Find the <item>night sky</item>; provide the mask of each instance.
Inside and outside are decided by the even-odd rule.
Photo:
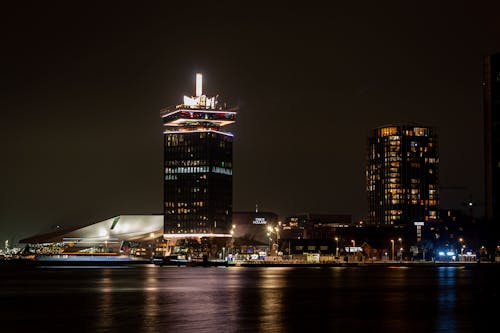
[[[358,1],[329,4],[311,1],[296,4],[247,1],[245,7],[237,1],[190,1],[188,5],[175,5],[166,1],[101,1],[63,2],[52,5],[48,2],[19,2],[19,7],[1,7],[1,24],[0,217],[0,239],[14,242],[23,237],[52,230],[57,224],[64,227],[95,222],[120,214],[160,214],[163,210],[163,143],[160,108],[180,103],[184,94],[193,96],[195,72],[204,73],[204,89],[207,95],[219,94],[226,100],[241,107],[234,126],[234,187],[233,202],[235,211],[259,209],[285,215],[304,211],[352,214],[355,221],[367,213],[364,172],[367,138],[372,128],[389,123],[410,121],[438,127],[440,146],[441,207],[460,208],[466,199],[475,201],[474,214],[480,216],[484,211],[483,158],[483,118],[481,106],[481,56],[500,51],[500,5],[492,1],[451,1],[439,4],[435,1]]]

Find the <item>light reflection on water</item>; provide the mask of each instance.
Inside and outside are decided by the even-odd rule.
[[[277,323],[282,323],[283,299],[284,290],[286,287],[286,272],[292,268],[278,268],[280,267],[270,270],[259,270],[260,275],[256,285],[260,293],[261,305],[261,315],[257,318],[259,322],[259,326],[258,327],[259,331],[272,332],[278,332],[282,331],[281,327]]]
[[[436,320],[437,328],[437,332],[451,332],[456,331],[456,319],[455,315],[456,303],[456,291],[455,287],[456,283],[456,275],[457,269],[452,267],[438,267],[438,284],[437,307],[437,311],[438,315]]]
[[[380,268],[249,268],[157,267],[152,266],[126,269],[63,269],[32,270],[19,275],[15,270],[0,272],[3,287],[0,291],[0,311],[4,325],[15,324],[19,332],[31,329],[40,330],[72,327],[84,331],[106,332],[110,331],[169,332],[197,331],[202,332],[288,332],[310,330],[314,327],[320,327],[322,331],[361,331],[442,332],[471,331],[485,322],[484,312],[477,313],[478,305],[498,301],[498,269],[472,270],[453,268],[416,268],[402,269]],[[29,321],[22,320],[26,315],[25,309],[29,309]]]

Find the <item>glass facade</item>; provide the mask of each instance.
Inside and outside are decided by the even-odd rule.
[[[489,220],[495,219],[496,220],[500,219],[500,53],[486,56],[484,60],[483,87],[483,105],[485,113],[485,169],[486,181],[485,185],[486,209],[486,215]]]
[[[232,201],[232,136],[218,132],[210,131],[200,131],[198,132],[169,132],[164,134],[165,144],[165,174],[164,191],[165,205],[164,209],[166,233],[226,233],[231,223]]]
[[[369,204],[369,220],[370,224],[395,225],[411,225],[415,222],[437,220],[439,209],[439,161],[437,136],[433,128],[410,124],[386,126],[375,129],[368,141],[368,150],[366,174],[366,187]]]

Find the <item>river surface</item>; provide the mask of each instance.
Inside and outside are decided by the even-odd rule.
[[[2,332],[237,332],[485,332],[498,332],[500,312],[499,294],[500,266],[474,269],[450,267],[419,268],[359,267],[305,268],[267,267],[159,267],[146,265],[141,267],[105,268],[26,268],[0,267],[0,324]]]

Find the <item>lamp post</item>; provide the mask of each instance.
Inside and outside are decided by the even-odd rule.
[[[279,228],[280,227],[276,226],[274,228],[276,235],[276,246],[277,254],[279,253],[280,249],[280,237]]]
[[[235,255],[234,244],[234,234],[236,226],[235,224],[232,224],[232,227],[230,232],[231,236],[230,247],[230,253],[233,255]]]
[[[336,248],[335,257],[338,257],[338,237],[333,238],[335,239],[336,243]]]
[[[268,254],[270,257],[271,253],[271,237],[272,227],[270,226],[267,227],[268,245],[269,250]]]
[[[269,226],[267,228],[267,235],[269,239],[269,243],[268,241],[269,247],[269,255],[271,255],[272,247],[273,245],[274,247],[274,242],[272,236],[273,231],[274,231],[273,227]]]
[[[400,261],[402,261],[403,257],[403,249],[402,238],[398,238],[398,240],[400,243]]]
[[[390,240],[392,247],[392,253],[391,260],[394,261],[394,240],[392,239]]]
[[[460,261],[462,261],[463,257],[463,251],[465,247],[465,245],[463,245],[463,241],[464,241],[462,237],[461,237],[459,238],[458,239],[458,240],[460,244],[461,252]]]

